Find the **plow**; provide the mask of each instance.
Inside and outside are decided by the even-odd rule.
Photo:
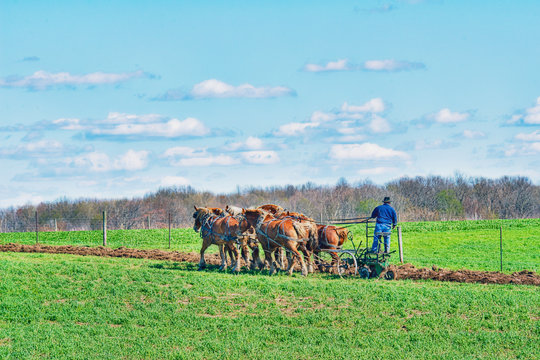
[[[365,245],[360,241],[355,242],[354,237],[349,231],[348,235],[348,239],[353,249],[334,248],[330,249],[321,249],[315,259],[318,264],[320,271],[338,274],[342,277],[351,276],[358,276],[364,279],[383,277],[388,280],[392,280],[397,279],[397,274],[395,270],[389,269],[391,255],[396,252],[395,250],[390,252],[371,252],[370,242],[376,234],[379,242],[378,248],[380,249],[383,236],[390,235],[389,233],[375,233],[375,220],[370,218],[360,218],[332,220],[331,223],[343,225],[365,224]]]

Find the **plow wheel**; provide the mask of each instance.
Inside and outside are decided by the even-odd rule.
[[[338,262],[334,262],[334,261],[330,253],[326,251],[321,251],[317,254],[319,255],[314,255],[316,264],[320,272],[337,274],[338,268],[337,266]]]
[[[340,252],[339,255],[339,260],[337,269],[337,273],[342,277],[354,276],[358,274],[358,268],[356,259],[355,255],[349,252]]]
[[[360,277],[363,279],[367,279],[370,277],[371,273],[371,270],[366,266],[362,266],[359,272]]]
[[[385,272],[384,277],[385,280],[396,280],[398,277],[397,272],[394,270],[390,269]]]

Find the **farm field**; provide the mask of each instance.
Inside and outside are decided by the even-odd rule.
[[[509,273],[526,269],[540,272],[540,219],[523,219],[521,220],[494,220],[402,223],[405,261],[419,267],[429,267],[433,265],[444,268],[453,269],[467,268],[471,270],[494,271],[500,270],[500,226],[503,230],[503,272]],[[122,246],[140,249],[159,249],[168,250],[168,229],[154,229],[150,230],[108,230],[108,246],[115,248]],[[40,243],[48,245],[64,245],[97,246],[102,245],[102,231],[74,231],[72,232],[40,232],[39,237]],[[200,237],[190,228],[172,230],[170,251],[195,252],[200,251]],[[37,241],[35,233],[0,233],[0,244],[12,243],[33,244]],[[365,245],[365,228],[361,225],[355,225],[350,227],[356,241],[361,240]],[[392,249],[397,249],[397,235],[395,232],[392,236]],[[211,246],[206,253],[217,252],[217,247]],[[397,253],[393,258],[393,262],[397,264],[398,258]],[[352,245],[347,243],[346,248]]]
[[[255,358],[264,359],[333,358],[337,359],[370,358],[506,359],[540,357],[539,343],[540,293],[535,286],[465,284],[424,281],[389,281],[327,278],[321,275],[311,275],[307,278],[281,275],[271,277],[255,272],[236,275],[212,269],[197,273],[195,264],[145,260],[16,253],[0,253],[0,358],[75,358],[172,359]]]

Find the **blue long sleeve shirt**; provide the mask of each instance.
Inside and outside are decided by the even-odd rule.
[[[389,224],[393,226],[397,224],[397,216],[396,212],[389,204],[385,203],[376,207],[373,211],[371,215],[372,218],[377,218],[376,223]]]

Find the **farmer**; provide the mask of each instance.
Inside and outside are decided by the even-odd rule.
[[[384,238],[384,243],[385,253],[388,253],[390,248],[390,234],[392,229],[396,227],[397,221],[397,215],[395,211],[390,204],[391,202],[390,197],[386,196],[383,200],[383,204],[376,207],[371,214],[371,218],[376,218],[376,224],[374,232],[374,237],[371,252],[376,254],[379,250],[379,241],[381,234]]]

